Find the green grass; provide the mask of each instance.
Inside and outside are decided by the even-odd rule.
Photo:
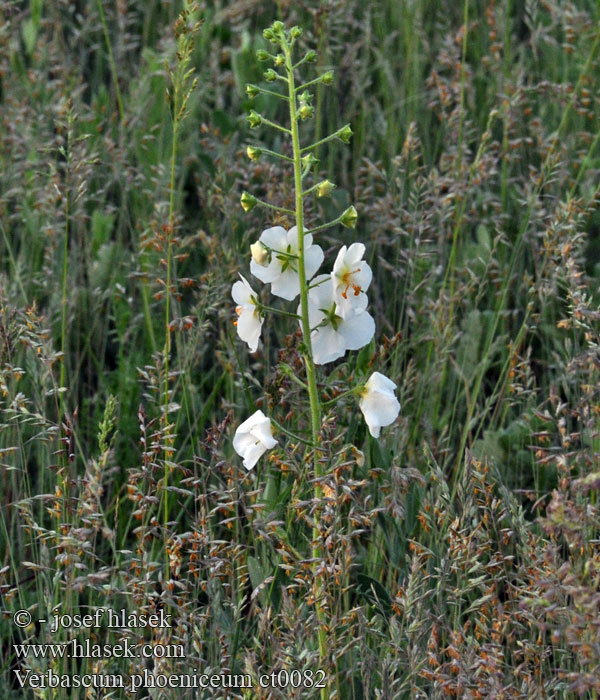
[[[599,11],[595,2],[408,2],[202,3],[190,64],[197,83],[179,120],[166,96],[178,68],[174,30],[180,3],[54,2],[4,3],[0,11],[0,551],[0,697],[84,700],[83,689],[45,693],[16,686],[14,644],[87,640],[90,630],[17,629],[11,615],[22,608],[39,617],[100,607],[151,612],[164,606],[179,622],[171,631],[130,630],[131,641],[183,643],[186,658],[154,661],[156,672],[268,673],[282,668],[317,671],[320,656],[312,568],[321,566],[329,657],[325,668],[331,698],[597,698],[600,659],[595,630],[600,554],[598,550],[598,323]],[[240,272],[248,277],[249,246],[274,220],[257,208],[245,215],[238,202],[244,189],[286,209],[293,207],[293,171],[278,161],[246,159],[247,142],[278,151],[288,148],[274,131],[249,131],[244,116],[253,107],[272,120],[286,120],[285,108],[268,96],[249,101],[244,85],[263,81],[255,50],[267,47],[261,31],[275,18],[304,27],[303,45],[319,51],[315,70],[334,69],[336,81],[315,91],[316,119],[302,124],[305,136],[318,139],[350,122],[354,140],[320,147],[314,175],[337,183],[333,196],[307,205],[307,225],[326,221],[354,202],[360,216],[355,232],[339,226],[319,236],[328,269],[340,245],[362,240],[375,275],[368,296],[378,332],[369,347],[319,371],[318,384],[332,399],[375,369],[395,380],[402,410],[398,421],[373,441],[352,396],[338,399],[325,410],[321,437],[327,450],[322,498],[316,498],[304,446],[280,434],[280,446],[248,473],[230,445],[236,426],[258,407],[302,436],[310,427],[306,403],[281,362],[303,377],[295,325],[280,317],[266,320],[259,352],[251,357],[235,333],[231,286]],[[229,692],[231,698],[318,698],[317,689],[255,689]],[[67,674],[91,672],[92,660],[63,659],[30,666]],[[139,673],[139,660],[103,659],[95,673]],[[315,512],[322,521],[321,561],[311,563]],[[172,689],[146,696],[167,699],[200,697],[190,690]],[[104,628],[96,633],[101,643],[118,643],[117,634]],[[202,698],[224,696],[215,689],[203,691]]]

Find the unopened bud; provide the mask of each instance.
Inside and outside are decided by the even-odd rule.
[[[256,53],[256,56],[259,61],[265,61],[269,59],[270,58],[270,54],[266,51],[262,49],[258,49]]]
[[[272,82],[276,80],[277,76],[277,73],[272,69],[268,69],[263,75],[264,79],[268,82]]]
[[[278,53],[274,60],[275,66],[283,66],[285,62],[285,57],[282,53]]]
[[[302,120],[305,120],[313,116],[314,110],[313,105],[305,104],[299,109],[298,113]]]
[[[263,36],[266,40],[273,41],[274,39],[274,34],[272,28],[266,28],[263,32]]]
[[[259,94],[259,90],[257,86],[251,84],[247,84],[246,89],[247,94],[249,98],[253,99],[255,97]]]
[[[269,252],[268,250],[261,241],[257,241],[250,246],[252,258],[256,264],[262,267],[268,267],[269,263]]]
[[[351,137],[353,133],[350,125],[346,125],[338,131],[337,135],[340,140],[347,144],[350,142]]]
[[[251,111],[248,115],[247,119],[251,128],[257,128],[262,122],[262,118],[255,110],[251,110]]]
[[[311,63],[315,62],[317,59],[317,55],[316,51],[311,49],[306,53],[304,61]]]
[[[259,148],[252,146],[249,145],[246,150],[247,155],[249,159],[253,161],[257,161],[261,155],[263,151]]]
[[[340,218],[340,223],[344,226],[348,228],[354,229],[355,227],[358,216],[357,212],[354,206],[352,205],[344,211]]]
[[[315,164],[319,162],[319,159],[316,158],[313,154],[314,153],[309,153],[304,156],[303,156],[301,160],[303,167],[308,168]]]
[[[335,184],[334,184],[328,180],[324,180],[317,185],[317,197],[324,197],[330,195],[335,188]]]
[[[334,74],[332,70],[329,70],[321,76],[321,82],[326,85],[330,85],[333,81],[333,78]]]
[[[245,212],[249,212],[256,206],[257,202],[256,198],[248,192],[244,191],[241,197],[240,201],[241,205]]]
[[[273,22],[272,27],[271,27],[274,33],[281,33],[285,28],[284,22],[278,20]]]
[[[295,39],[299,38],[302,34],[302,29],[298,26],[293,26],[290,31],[290,36],[293,38],[291,39]]]

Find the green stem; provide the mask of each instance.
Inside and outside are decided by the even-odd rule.
[[[319,444],[321,420],[321,409],[317,387],[315,366],[312,355],[311,333],[308,310],[308,284],[306,279],[305,264],[303,206],[301,149],[299,139],[295,84],[290,46],[283,40],[282,45],[284,52],[288,77],[290,115],[294,165],[296,223],[298,240],[298,267],[300,287],[301,317],[301,324],[304,346],[304,358],[310,407],[312,442],[315,446]],[[319,651],[322,667],[326,665],[327,651],[326,621],[321,602],[321,587],[317,580],[315,605],[318,622],[318,637]],[[315,572],[323,556],[320,528],[320,514],[318,505],[314,518],[312,538],[312,555]],[[322,470],[317,450],[313,448],[314,493],[317,505],[323,496],[321,484]],[[322,688],[320,694],[321,700],[328,700],[329,696],[328,688]]]
[[[336,403],[340,400],[350,395],[356,395],[357,391],[355,387],[337,395],[333,398],[322,403],[323,406],[327,406]]]
[[[259,306],[260,310],[274,313],[280,315],[298,320],[301,318],[298,314],[281,309],[277,309],[277,308],[260,304]]]
[[[283,154],[280,154],[274,151],[267,149],[260,145],[259,147],[261,154],[269,155],[289,162],[293,162],[293,159]]]
[[[262,94],[268,95],[288,101],[289,97],[285,95],[278,92],[267,89],[257,85],[250,84],[250,87],[257,90]]]
[[[102,0],[97,0],[97,5],[102,23],[105,42],[107,49],[111,73],[115,88],[120,120],[122,125],[125,125],[125,115],[123,103],[118,80],[118,74],[114,57],[103,6]]]
[[[312,144],[304,147],[300,149],[300,153],[304,153],[311,150],[332,140],[338,137],[339,135],[349,124],[347,124],[335,132],[326,137],[323,138],[316,141]]]
[[[317,450],[323,451],[323,448],[319,447],[302,437],[288,430],[281,424],[273,418],[270,418],[271,422],[276,428],[289,437],[294,440],[310,446]]]
[[[324,224],[319,225],[305,232],[305,235],[312,234],[323,230],[331,227],[341,222],[342,216],[340,216],[333,220]]]
[[[265,124],[283,132],[287,134],[291,134],[291,131],[285,127],[282,126],[264,117],[261,117],[261,123]]]
[[[293,215],[296,213],[294,211],[286,208],[271,204],[261,199],[255,198],[257,204],[273,210],[291,215]]]

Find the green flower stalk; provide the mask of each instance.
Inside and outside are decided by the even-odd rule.
[[[323,469],[321,438],[322,406],[317,383],[317,366],[333,361],[343,356],[347,350],[356,350],[368,344],[374,335],[375,322],[367,311],[367,292],[372,276],[371,269],[364,259],[365,245],[357,242],[340,249],[331,274],[314,276],[324,259],[323,249],[312,241],[314,233],[338,224],[351,229],[355,228],[358,216],[355,206],[349,207],[335,219],[307,230],[304,218],[304,200],[312,195],[328,197],[336,185],[326,178],[306,187],[303,183],[318,161],[313,152],[321,145],[336,139],[348,144],[353,133],[349,125],[345,125],[331,134],[303,147],[300,140],[300,123],[312,119],[315,113],[312,94],[305,88],[313,84],[330,85],[334,79],[331,69],[309,82],[296,82],[298,68],[305,63],[312,63],[317,59],[315,51],[309,51],[294,65],[292,48],[302,32],[298,26],[286,31],[282,22],[275,22],[262,35],[280,51],[274,56],[262,50],[258,55],[260,61],[271,60],[275,66],[264,73],[265,81],[284,83],[288,94],[269,91],[259,86],[248,86],[248,94],[252,97],[262,94],[274,95],[288,104],[289,127],[268,120],[252,109],[248,116],[249,128],[272,127],[291,139],[291,158],[258,146],[249,146],[246,152],[251,161],[264,155],[284,159],[292,164],[294,179],[294,209],[286,209],[261,200],[245,191],[241,197],[241,205],[246,212],[259,205],[293,216],[296,224],[288,232],[281,226],[268,227],[251,247],[250,271],[255,278],[271,285],[271,293],[289,301],[300,299],[295,313],[264,306],[244,276],[232,286],[232,295],[237,307],[237,333],[253,353],[257,351],[265,313],[275,312],[294,319],[299,323],[302,334],[301,352],[306,374],[305,381],[295,376],[293,380],[307,392],[310,412],[310,442],[294,435],[258,410],[238,427],[233,444],[247,469],[251,469],[266,451],[274,448],[278,442],[273,435],[273,425],[285,434],[308,444],[317,508],[314,513],[311,552],[314,565],[314,601],[318,624],[318,643],[321,668],[329,667],[326,586],[320,566],[325,554],[322,542],[320,504],[323,499]],[[380,428],[391,424],[398,416],[399,404],[394,396],[395,384],[377,372],[354,392],[372,436],[378,437]],[[321,689],[321,700],[329,698],[329,687]]]

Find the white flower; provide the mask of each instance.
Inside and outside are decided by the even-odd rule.
[[[336,303],[333,294],[333,285],[330,275],[321,275],[314,280],[308,295],[308,301],[309,323],[312,330],[311,335],[311,341],[314,364],[323,364],[334,361],[345,354],[346,350],[356,350],[369,343],[375,332],[375,322],[368,312],[354,314],[345,319],[338,315]],[[298,314],[302,313],[299,307]]]
[[[288,300],[292,300],[300,293],[300,286],[298,268],[298,251],[297,228],[293,226],[287,233],[282,226],[275,226],[262,232],[259,241],[270,251],[270,262],[266,265],[261,265],[253,258],[250,264],[251,273],[264,283],[271,283],[271,290],[273,294]],[[324,255],[321,247],[312,243],[312,235],[308,234],[304,236],[304,258],[306,279],[310,280],[314,275],[323,261]]]
[[[238,455],[242,456],[244,467],[249,470],[253,468],[263,453],[272,448],[277,444],[277,440],[273,436],[272,431],[271,420],[260,410],[258,410],[239,426],[236,431],[233,441],[233,446]]]
[[[232,287],[232,296],[237,305],[236,310],[238,317],[235,323],[239,337],[249,345],[250,352],[255,352],[257,349],[263,322],[258,306],[257,298],[256,294],[244,277],[240,275],[242,281],[237,281]]]
[[[378,372],[374,372],[364,386],[362,390],[359,405],[371,434],[375,438],[379,437],[381,427],[391,425],[396,419],[400,410],[400,404],[395,395],[396,384],[386,377]]]
[[[331,275],[338,315],[345,318],[353,314],[359,314],[365,311],[368,301],[366,293],[372,279],[372,271],[368,264],[362,259],[365,252],[365,246],[361,243],[354,243],[348,248],[343,245],[338,254]]]

